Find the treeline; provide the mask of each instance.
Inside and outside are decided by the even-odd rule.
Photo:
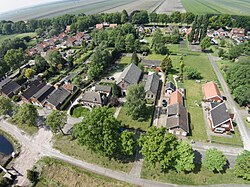
[[[104,22],[121,24],[122,23],[130,22],[134,24],[161,23],[165,24],[172,23],[181,23],[192,24],[196,17],[193,13],[189,12],[186,13],[174,12],[170,15],[165,14],[149,13],[143,10],[141,11],[134,11],[129,15],[124,9],[120,14],[119,12],[113,13],[104,13],[100,14],[88,15],[83,14],[75,15],[66,14],[62,16],[50,19],[47,18],[38,20],[34,19],[28,20],[26,24],[24,21],[19,21],[15,22],[3,20],[4,21],[0,21],[0,34],[4,34],[6,35],[18,33],[33,32],[37,29],[45,31],[50,31],[52,28],[55,34],[60,32],[64,30],[67,25],[71,25],[72,31],[83,31],[89,28],[94,26],[95,24]],[[206,15],[209,20],[209,26],[216,29],[222,27],[239,27],[248,30],[250,29],[250,16],[235,16],[224,14],[219,15]]]

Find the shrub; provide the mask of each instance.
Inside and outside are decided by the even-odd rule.
[[[202,77],[200,73],[196,68],[190,67],[186,67],[185,70],[186,74],[188,79],[201,79]]]

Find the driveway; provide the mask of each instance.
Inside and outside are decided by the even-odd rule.
[[[220,58],[212,56],[209,52],[208,57],[213,68],[221,85],[224,92],[224,94],[227,98],[227,101],[230,106],[232,106],[229,108],[232,108],[235,114],[235,120],[237,124],[239,131],[241,135],[241,139],[242,139],[244,145],[244,149],[249,150],[250,152],[250,136],[248,132],[242,119],[242,117],[241,113],[232,97],[229,89],[226,82],[219,69],[216,62],[216,61]]]

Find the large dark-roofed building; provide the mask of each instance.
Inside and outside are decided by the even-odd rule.
[[[17,83],[13,81],[10,82],[2,87],[1,92],[1,94],[5,96],[5,97],[9,97],[10,98],[14,95],[18,93],[21,89],[21,86]]]
[[[64,102],[68,99],[71,94],[65,89],[62,87],[60,87],[53,92],[51,94],[45,102],[45,106],[52,109],[56,109],[55,110],[60,108],[60,106],[62,106]]]
[[[178,103],[177,104],[169,105],[168,108],[167,118],[166,125],[167,130],[171,133],[178,135],[187,136],[187,135],[189,132],[189,131],[188,112],[184,106]]]
[[[45,85],[37,92],[32,96],[31,101],[32,103],[36,105],[43,106],[44,102],[54,90],[55,89],[54,86],[47,84]]]
[[[155,100],[157,95],[159,86],[160,80],[159,76],[154,73],[150,75],[147,78],[147,80],[144,88],[146,95],[146,99],[150,99]]]

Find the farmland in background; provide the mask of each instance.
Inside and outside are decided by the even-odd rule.
[[[182,4],[181,0],[164,0],[161,5],[162,6],[160,6],[154,11],[158,14],[170,14],[174,11],[178,11],[182,13],[185,13],[186,11]]]
[[[250,15],[250,0],[181,0],[183,5],[185,8],[187,12],[192,12],[195,14],[207,14],[205,13],[212,14],[222,14],[241,15]]]

